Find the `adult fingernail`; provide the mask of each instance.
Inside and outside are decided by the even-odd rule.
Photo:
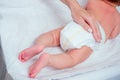
[[[32,78],[34,78],[34,75],[31,73],[29,73],[29,77]]]
[[[89,33],[92,33],[92,29],[90,27],[88,30]]]

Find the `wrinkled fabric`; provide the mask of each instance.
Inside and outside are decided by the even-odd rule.
[[[0,80],[13,80],[11,77],[7,72],[5,63],[4,58],[4,56],[2,51],[1,42],[0,44]]]

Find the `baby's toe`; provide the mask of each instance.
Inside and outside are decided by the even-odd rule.
[[[24,53],[20,53],[19,57],[18,57],[21,62],[25,62],[25,60]]]

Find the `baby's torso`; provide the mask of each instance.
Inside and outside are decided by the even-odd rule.
[[[92,15],[90,16],[94,16],[96,20],[100,23],[104,30],[106,34],[106,39],[109,39],[112,32],[118,23],[118,19],[117,19],[119,15],[115,9],[116,8],[111,7],[101,0],[89,0],[87,6],[86,5],[86,10]]]

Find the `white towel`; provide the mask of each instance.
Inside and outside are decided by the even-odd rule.
[[[31,64],[39,57],[39,55],[35,57],[29,61],[25,63],[21,63],[18,59],[18,53],[22,50],[30,46],[35,39],[41,34],[52,29],[57,28],[62,25],[65,24],[72,19],[69,11],[67,7],[63,4],[57,0],[0,0],[0,17],[1,15],[0,22],[0,33],[2,41],[2,47],[3,49],[6,62],[8,71],[12,76],[15,80],[40,80],[57,79],[62,80],[55,76],[58,76],[67,80],[104,80],[108,78],[112,77],[116,75],[119,75],[120,70],[119,65],[120,67],[120,57],[119,59],[120,53],[120,45],[119,47],[120,40],[120,36],[118,36],[115,40],[111,40],[107,42],[101,51],[98,51],[94,52],[94,55],[92,55],[83,63],[73,68],[60,70],[53,69],[48,67],[42,70],[35,79],[30,79],[28,76],[28,69]],[[44,50],[50,53],[57,53],[62,52],[60,48],[51,48]],[[76,79],[73,78],[76,76],[80,77]],[[99,68],[103,68],[105,69],[101,69],[101,73]],[[118,66],[118,69],[113,67]],[[112,69],[108,67],[112,67],[114,69]],[[67,78],[69,77],[70,79]]]

